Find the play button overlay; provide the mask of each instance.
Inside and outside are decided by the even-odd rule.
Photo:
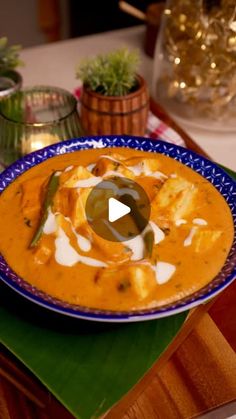
[[[131,212],[131,208],[114,198],[109,198],[108,205],[108,219],[111,223],[116,221],[123,217]]]
[[[137,183],[129,179],[122,177],[111,177],[102,181],[92,189],[87,198],[85,210],[87,220],[94,232],[104,239],[111,241],[121,242],[129,240],[135,237],[143,231],[149,222],[150,212],[150,203],[147,195],[144,189]]]

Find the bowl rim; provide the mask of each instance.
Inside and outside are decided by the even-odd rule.
[[[17,71],[13,69],[6,69],[1,75],[1,77],[11,79],[14,83],[14,85],[8,88],[1,91],[0,92],[0,99],[3,100],[7,99],[13,94],[17,92],[21,88],[23,81],[22,74]]]
[[[33,167],[55,156],[92,148],[122,147],[151,152],[155,152],[166,155],[173,158],[191,168],[211,182],[225,199],[230,208],[236,231],[236,182],[220,167],[215,163],[196,153],[183,147],[168,143],[160,139],[159,140],[141,137],[125,135],[112,135],[107,136],[93,136],[77,138],[68,140],[52,145],[31,153],[20,159],[15,162],[0,174],[0,194],[19,176]],[[0,279],[22,296],[43,307],[62,314],[80,319],[107,322],[131,322],[155,319],[172,315],[188,310],[198,305],[206,302],[225,289],[236,277],[236,233],[235,231],[234,241],[223,267],[219,273],[208,284],[192,294],[167,305],[142,310],[128,311],[118,311],[94,309],[68,303],[53,297],[38,289],[21,278],[13,271],[0,253]],[[223,194],[221,190],[217,187],[216,182],[221,182],[220,184],[227,191]],[[230,266],[230,272],[222,274]],[[217,278],[219,282],[214,286],[212,285]],[[197,165],[198,170],[191,167]],[[202,175],[203,171],[206,171],[206,176]],[[218,279],[222,276],[222,280]]]

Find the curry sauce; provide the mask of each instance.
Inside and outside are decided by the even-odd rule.
[[[230,210],[225,200],[210,182],[186,166],[164,155],[121,148],[79,151],[51,158],[29,170],[15,180],[0,196],[0,250],[7,262],[18,275],[41,290],[64,301],[87,307],[114,310],[132,310],[163,305],[177,300],[196,291],[211,281],[223,266],[233,241],[233,223]],[[114,176],[123,176],[140,184],[148,195],[151,205],[150,221],[148,226],[153,236],[151,250],[147,256],[143,236],[124,242],[109,242],[94,233],[86,220],[85,207],[88,195],[92,189],[100,180]],[[53,178],[57,186],[51,195],[51,200],[46,199],[50,194],[49,185]]]

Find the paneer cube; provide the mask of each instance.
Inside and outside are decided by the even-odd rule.
[[[22,189],[21,207],[24,216],[30,219],[37,215],[41,208],[43,195],[43,187],[45,182],[47,178],[45,177],[36,177],[22,183],[21,187]]]
[[[145,299],[154,288],[156,285],[155,279],[154,278],[154,274],[150,267],[144,266],[130,266],[128,269],[128,277],[133,288],[139,299],[141,300]]]
[[[124,163],[126,166],[131,167],[133,166],[133,169],[129,169],[135,172],[136,172],[136,176],[141,176],[139,175],[145,176],[149,175],[158,171],[159,171],[160,167],[160,163],[159,163],[158,159],[148,158],[133,157],[125,160]]]
[[[88,179],[89,178],[93,177],[93,176],[89,171],[88,169],[82,166],[77,166],[66,172],[63,172],[60,176],[60,185],[65,188],[72,188],[76,187],[76,183],[80,180]]]
[[[73,188],[61,188],[56,194],[54,198],[53,207],[53,212],[58,212],[71,219],[73,226],[76,228],[80,227],[82,224],[86,222],[86,218],[85,209],[87,198],[93,188],[83,188],[79,189]]]
[[[222,232],[218,230],[214,230],[206,229],[202,230],[198,229],[198,230],[195,234],[193,242],[194,247],[196,252],[199,253],[205,252],[209,250],[220,237],[222,234]]]
[[[183,218],[190,213],[191,213],[194,208],[194,199],[197,192],[197,188],[190,182],[180,177],[174,178],[169,178],[163,185],[159,191],[156,195],[152,202],[152,214],[155,220],[157,215],[162,216],[164,215],[166,219],[174,222],[178,219]]]
[[[113,156],[105,156],[100,157],[96,165],[93,169],[93,174],[96,176],[103,176],[108,175],[115,176],[115,175],[119,176],[119,174],[124,176],[125,177],[130,179],[134,179],[135,176],[132,171],[129,170],[123,162],[123,161],[119,160],[112,155]]]
[[[159,171],[160,167],[160,163],[159,162],[157,159],[151,159],[147,158],[149,159],[144,159],[142,160],[143,172],[144,174],[148,175],[154,172]]]
[[[123,265],[119,269],[110,267],[99,271],[95,281],[102,286],[103,281],[113,281],[116,288],[118,292],[125,294],[126,293],[131,293],[136,296],[138,300],[144,300],[156,286],[156,280],[155,282],[154,272],[148,266],[134,265],[131,266],[127,265]]]
[[[76,191],[77,193],[73,195],[73,198],[71,195],[70,206],[70,217],[73,225],[76,229],[78,228],[87,221],[85,210],[87,198],[92,190],[92,188],[84,188]]]
[[[52,248],[51,248],[45,244],[44,244],[41,242],[40,242],[35,251],[33,256],[35,263],[40,264],[46,264],[49,260],[52,254]]]
[[[53,210],[56,214],[58,212],[62,214],[66,217],[70,215],[71,209],[71,202],[73,202],[75,198],[77,198],[78,192],[77,194],[77,189],[67,188],[60,188],[56,193],[53,200]]]
[[[65,218],[64,215],[60,214],[56,214],[55,217],[56,218],[57,232],[58,233],[59,228],[60,228],[65,231],[67,230],[68,226],[68,222]]]

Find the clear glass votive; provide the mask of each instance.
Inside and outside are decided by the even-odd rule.
[[[8,97],[20,89],[22,85],[22,78],[21,74],[14,70],[6,70],[6,71],[0,73],[0,100],[4,99]]]
[[[0,102],[0,166],[3,167],[8,165],[21,156],[54,143],[83,135],[77,109],[77,102],[74,96],[65,90],[60,88],[45,86],[37,86],[30,88],[26,88],[14,94]]]

